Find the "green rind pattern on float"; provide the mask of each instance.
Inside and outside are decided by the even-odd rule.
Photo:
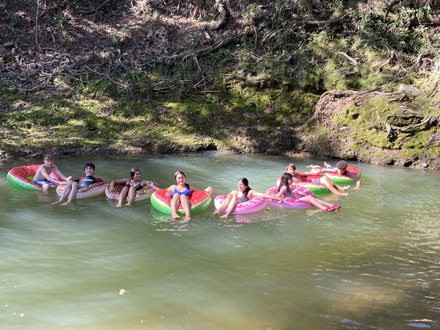
[[[191,201],[191,213],[194,214],[201,212],[207,209],[211,203],[211,195],[210,195],[204,191],[196,191],[192,193],[190,201]],[[158,211],[165,214],[171,214],[170,198],[165,197],[166,190],[157,190],[151,195],[150,200],[153,207]],[[180,205],[177,211],[178,215],[185,215],[184,211]]]
[[[311,191],[315,194],[326,194],[330,193],[330,191],[326,186],[322,184],[318,184],[305,182],[300,182],[299,185],[308,189]]]
[[[7,180],[13,187],[18,189],[32,191],[37,191],[42,189],[33,185],[23,181],[15,176],[9,172],[8,172],[7,176]]]
[[[22,190],[35,191],[41,190],[42,186],[34,182],[33,179],[41,164],[32,164],[30,165],[16,166],[9,171],[7,175],[7,181],[14,187]],[[59,181],[61,180],[60,176],[56,172],[52,171],[50,174],[51,177]]]
[[[339,185],[344,185],[355,184],[355,180],[345,175],[341,175],[334,173],[330,172],[326,172],[324,168],[324,173],[330,180]],[[361,173],[359,169],[357,167],[348,165],[347,170],[355,174],[359,180],[361,177]]]

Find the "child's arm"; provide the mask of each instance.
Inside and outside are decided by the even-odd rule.
[[[123,185],[130,181],[130,179],[126,178],[122,179],[120,179],[111,181],[109,185],[109,190],[111,193],[114,189],[114,186],[117,185]]]
[[[52,182],[56,184],[60,184],[64,182],[62,181],[60,181],[55,178],[55,177],[50,176],[50,173],[41,165],[37,171],[36,175],[33,177],[39,179],[42,176],[48,181]],[[55,171],[56,173],[56,167],[50,172]]]
[[[71,176],[67,177],[60,171],[56,165],[53,165],[54,169],[53,167],[53,172],[54,172],[59,176],[65,181],[66,181],[66,182],[71,180],[72,178]]]
[[[287,187],[285,186],[283,186],[279,189],[281,190],[277,193],[276,197],[284,197],[285,191],[286,193]]]
[[[356,181],[356,185],[353,189],[353,190],[357,190],[359,189],[361,185],[361,181],[354,173],[347,171],[346,174],[351,178]]]
[[[168,198],[172,197],[172,191],[174,190],[175,186],[176,185],[172,185],[166,189],[166,191],[165,196],[170,197]]]
[[[260,193],[256,191],[251,190],[250,194],[252,194],[252,196],[262,197],[265,198],[272,199],[280,201],[281,201],[285,200],[281,197],[278,197],[278,194],[277,196],[271,195],[264,193]]]

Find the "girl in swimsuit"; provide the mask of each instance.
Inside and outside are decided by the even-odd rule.
[[[146,180],[142,180],[142,176],[140,168],[132,168],[130,171],[130,175],[131,179],[126,178],[117,180],[113,180],[110,184],[109,188],[109,192],[114,192],[114,185],[122,185],[124,186],[120,193],[118,203],[115,207],[121,207],[124,200],[128,201],[124,206],[131,206],[136,196],[136,191],[137,191],[147,186],[150,186],[157,190],[157,184],[151,181]]]
[[[318,207],[323,211],[327,212],[334,211],[341,207],[337,204],[331,204],[322,200],[316,198],[316,197],[310,190],[307,194],[301,193],[303,194],[296,193],[295,188],[302,188],[302,190],[306,189],[305,187],[301,187],[297,185],[292,185],[293,181],[293,176],[289,173],[284,173],[281,178],[278,188],[278,192],[277,197],[292,198],[311,204]]]
[[[185,217],[183,221],[186,222],[190,220],[191,216],[190,212],[191,206],[190,200],[192,192],[201,190],[193,186],[188,185],[186,182],[186,177],[183,171],[177,171],[174,175],[175,184],[166,189],[167,191],[166,195],[172,199],[170,204],[172,213],[171,218],[176,219],[181,218],[177,213],[180,203],[185,213]],[[213,190],[210,186],[205,189],[206,193],[212,194]]]
[[[260,193],[250,188],[248,180],[245,178],[240,178],[237,185],[238,190],[231,191],[224,200],[220,206],[212,215],[217,215],[225,211],[225,214],[220,217],[223,218],[227,218],[236,208],[237,204],[249,201],[255,196],[273,199],[281,201],[284,199],[281,197]]]

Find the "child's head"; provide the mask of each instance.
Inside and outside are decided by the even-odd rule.
[[[132,180],[134,176],[136,173],[141,173],[141,170],[138,168],[133,168],[130,170],[130,175]]]
[[[339,161],[336,165],[336,167],[339,171],[341,174],[345,173],[348,165],[347,162],[343,161]]]
[[[185,173],[182,171],[176,171],[174,174],[174,179],[176,179],[177,175],[181,174],[182,175],[186,177]]]
[[[249,182],[247,178],[242,178],[237,181],[240,182],[245,186],[247,187],[249,186]]]
[[[240,178],[238,181],[238,189],[246,193],[252,189],[249,187],[249,182],[247,178]]]
[[[295,164],[291,163],[292,164],[287,165],[286,170],[286,172],[294,172],[296,171],[296,167]]]
[[[288,173],[284,173],[281,177],[279,185],[279,187],[284,186],[289,187],[291,181],[293,177],[292,174]]]
[[[45,154],[43,160],[46,161],[53,161],[53,155],[51,154]]]
[[[95,170],[95,165],[91,163],[86,163],[84,166],[84,170],[88,169],[89,168],[93,170],[94,172]]]

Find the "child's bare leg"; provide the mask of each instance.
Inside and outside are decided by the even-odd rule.
[[[130,187],[129,191],[128,192],[127,203],[124,205],[128,206],[131,206],[135,198],[136,191],[135,187]]]
[[[125,199],[127,195],[128,188],[125,186],[124,186],[120,193],[117,205],[115,206],[117,207],[121,207],[123,202]]]
[[[42,187],[42,189],[43,193],[47,193],[50,187],[51,186],[47,184],[43,184]]]
[[[185,218],[184,220],[185,222],[190,220],[191,219],[190,208],[191,210],[191,205],[189,197],[185,195],[181,195],[180,198],[181,203],[185,213]]]
[[[68,200],[64,203],[60,204],[63,205],[67,205],[71,204],[73,199],[77,197],[76,196],[78,191],[78,183],[76,182],[75,181],[72,185],[69,195]]]
[[[177,214],[178,205],[179,207],[180,201],[179,194],[176,194],[172,197],[170,205],[171,207],[171,212],[172,212],[171,216],[173,219],[177,219],[181,217]]]
[[[235,208],[237,204],[237,199],[238,199],[236,195],[232,195],[231,198],[227,208],[226,213],[220,218],[226,218],[231,214],[232,214],[235,209]]]
[[[62,203],[65,198],[67,197],[70,192],[72,186],[72,182],[74,181],[69,181],[66,185],[64,189],[63,193],[59,200],[51,204],[57,204]]]
[[[224,211],[227,207],[228,206],[231,199],[233,195],[229,193],[223,201],[219,208],[213,213],[213,215],[217,215]]]
[[[344,192],[340,192],[340,191],[337,187],[334,182],[329,179],[330,178],[323,176],[320,180],[320,182],[326,186],[330,191],[331,192],[336,195],[345,196],[349,195],[349,193]]]

